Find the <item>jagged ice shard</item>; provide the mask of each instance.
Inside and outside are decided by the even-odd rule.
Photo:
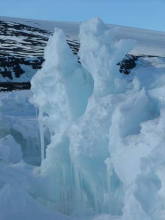
[[[32,79],[32,86],[33,96],[31,100],[39,110],[39,119],[42,151],[41,178],[44,182],[44,186],[39,194],[42,202],[65,214],[79,216],[102,213],[106,213],[119,219],[126,220],[144,220],[163,219],[164,214],[165,190],[164,166],[165,162],[164,139],[164,122],[165,118],[164,103],[164,84],[156,82],[153,76],[150,80],[150,85],[140,75],[134,76],[133,80],[129,80],[119,72],[119,68],[116,64],[134,47],[135,42],[131,40],[121,40],[117,42],[113,40],[117,33],[117,29],[108,29],[98,17],[81,24],[79,36],[80,40],[79,63],[76,56],[72,53],[66,42],[65,36],[62,30],[56,29],[54,35],[50,38],[45,51],[45,61],[42,68]],[[47,132],[50,136],[50,143],[47,147],[45,155],[45,142],[44,137]],[[163,73],[160,79],[165,80]]]

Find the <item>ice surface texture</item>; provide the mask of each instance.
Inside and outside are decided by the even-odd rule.
[[[0,95],[0,138],[4,138],[9,135],[13,136],[15,141],[21,146],[21,148],[23,159],[26,163],[36,165],[40,165],[40,144],[38,126],[37,116],[36,114],[35,107],[30,103],[29,102],[29,98],[31,95],[31,91],[17,91],[15,92],[10,92],[12,93],[5,92],[1,92]],[[9,143],[10,147],[12,148],[13,143]],[[13,150],[15,149],[14,147]]]
[[[18,163],[22,160],[22,156],[21,147],[15,142],[14,138],[10,135],[6,136],[5,138],[1,139],[0,140],[0,160],[3,160],[9,163],[11,162],[12,163]]]
[[[38,117],[40,130],[42,163],[40,168],[33,168],[23,163],[12,165],[6,175],[10,174],[11,170],[19,171],[20,175],[15,182],[15,186],[2,186],[0,203],[4,211],[4,203],[6,197],[11,201],[10,207],[15,211],[20,205],[24,211],[23,203],[32,210],[34,219],[40,218],[42,212],[46,215],[45,220],[55,215],[54,210],[68,215],[75,216],[80,220],[82,216],[87,215],[105,214],[90,219],[147,220],[163,220],[165,214],[164,210],[165,194],[165,180],[164,176],[165,166],[164,136],[165,124],[165,95],[165,75],[160,68],[158,76],[143,69],[143,73],[136,70],[129,76],[125,76],[119,73],[119,68],[116,64],[133,48],[135,42],[131,40],[122,40],[114,44],[112,40],[118,30],[112,28],[108,29],[100,19],[96,18],[81,24],[79,37],[81,46],[79,53],[80,64],[67,45],[65,36],[62,30],[56,29],[54,34],[49,40],[45,53],[45,61],[42,68],[32,79],[32,88],[33,96],[30,101],[39,109]],[[50,136],[50,143],[45,151],[45,136],[48,132]],[[18,193],[18,188],[23,181],[24,184]],[[16,203],[11,202],[18,194]],[[63,219],[62,215],[56,216],[56,219]],[[27,179],[21,174],[25,172]]]

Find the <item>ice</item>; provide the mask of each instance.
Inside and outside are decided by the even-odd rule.
[[[138,63],[136,68],[127,76],[120,73],[118,63],[134,46],[135,42],[131,40],[121,40],[114,43],[114,39],[119,30],[115,28],[110,29],[98,18],[82,23],[79,36],[81,45],[78,57],[73,54],[67,44],[64,32],[56,28],[45,50],[45,61],[42,67],[32,79],[32,96],[29,102],[25,97],[21,98],[12,93],[1,98],[0,106],[2,113],[0,119],[3,124],[1,128],[0,153],[1,157],[0,166],[0,218],[10,220],[10,216],[16,219],[40,219],[117,220],[164,220],[165,211],[165,155],[164,144],[165,138],[164,134],[165,128],[165,70],[163,62],[160,58],[152,58],[150,68],[147,67],[148,59],[144,58],[143,63]],[[42,164],[38,167],[29,165],[21,161],[22,157],[16,158],[19,154],[21,145],[24,160],[23,141],[33,149],[37,150],[36,146],[41,146],[36,155],[41,154]],[[13,158],[9,158],[9,152],[15,150],[12,154]],[[9,136],[10,127],[12,132],[13,136]],[[35,123],[37,115],[39,124]],[[6,208],[10,206],[10,213]],[[28,121],[25,116],[28,112]],[[36,135],[39,130],[41,135]]]
[[[0,162],[0,219],[5,220],[20,220],[24,219],[27,220],[31,219],[34,220],[38,219],[45,220],[52,220],[56,219],[61,220],[69,220],[70,218],[54,211],[49,208],[47,208],[43,205],[38,202],[36,197],[37,189],[39,183],[37,180],[36,174],[35,167],[28,165],[23,162],[16,164],[8,164]]]
[[[47,177],[50,181],[49,189],[54,191],[54,194],[50,193],[51,199],[59,203],[59,210],[69,214],[71,209],[73,209],[74,203],[72,190],[74,182],[72,172],[73,174],[73,166],[71,163],[69,147],[70,145],[70,141],[67,135],[67,131],[71,125],[73,120],[75,120],[85,113],[88,101],[88,97],[92,94],[93,88],[93,80],[88,71],[79,64],[76,56],[71,51],[68,45],[67,45],[65,36],[62,30],[55,29],[55,33],[50,39],[47,47],[45,51],[45,62],[42,69],[36,74],[32,80],[32,90],[34,95],[31,100],[39,109],[39,119],[41,135],[42,151],[42,159],[44,159],[44,140],[43,138],[45,129],[49,130],[51,137],[51,143],[48,147],[46,153],[46,157],[41,166],[41,174]]]
[[[0,105],[0,138],[4,138],[8,135],[12,135],[14,139],[21,147],[23,159],[27,163],[35,165],[39,165],[41,160],[40,155],[40,146],[38,126],[38,122],[37,120],[34,106],[30,104],[28,100],[31,95],[31,92],[27,91],[16,91],[12,92],[5,92],[0,94],[0,100],[1,98]]]
[[[77,169],[81,176],[83,184],[81,191],[87,196],[87,201],[85,201],[85,195],[81,202],[86,204],[83,205],[93,208],[96,213],[102,213],[102,212],[114,214],[121,214],[121,201],[122,193],[117,196],[116,186],[119,185],[119,191],[123,191],[120,187],[121,184],[112,167],[107,168],[105,162],[110,156],[110,152],[108,151],[109,135],[109,130],[111,123],[111,119],[114,108],[118,101],[118,97],[114,97],[114,94],[121,94],[119,99],[122,98],[122,94],[126,89],[126,81],[120,73],[116,64],[133,46],[136,42],[128,41],[121,41],[117,44],[113,45],[111,42],[117,30],[109,30],[100,19],[97,18],[90,21],[84,22],[80,28],[80,41],[81,45],[79,54],[82,65],[91,73],[94,80],[94,90],[92,96],[89,100],[87,110],[81,118],[72,125],[68,133],[70,137],[70,150],[75,169]],[[114,178],[111,183],[112,186],[109,186],[109,178]]]
[[[126,83],[121,74],[119,73],[117,63],[132,49],[135,44],[135,41],[125,40],[121,40],[116,43],[112,43],[112,39],[114,38],[117,33],[117,29],[110,29],[104,25],[104,23],[99,19],[93,19],[92,21],[88,21],[81,24],[80,28],[80,32],[79,36],[81,45],[79,53],[80,59],[82,64],[92,75],[95,83],[94,92],[96,96],[104,96],[110,93],[119,93],[125,90]]]
[[[1,139],[0,140],[0,159],[5,161],[9,163],[19,163],[22,159],[22,154],[20,145],[15,142],[14,138],[10,135],[6,136],[5,138]]]
[[[34,94],[31,101],[39,108],[39,119],[42,132],[44,127],[49,128],[51,135],[51,143],[48,147],[46,153],[46,157],[41,166],[41,174],[50,180],[49,189],[55,193],[50,196],[52,201],[55,201],[60,204],[58,210],[62,211],[67,214],[84,215],[92,210],[93,213],[104,213],[121,214],[121,204],[122,192],[121,182],[115,173],[113,167],[111,167],[108,174],[105,160],[110,157],[109,148],[109,130],[111,123],[111,118],[114,108],[119,102],[112,94],[121,94],[126,91],[126,86],[127,82],[119,72],[119,68],[116,64],[134,45],[135,41],[121,41],[113,45],[110,40],[113,38],[117,30],[109,30],[100,19],[97,18],[83,24],[80,31],[80,40],[81,46],[79,54],[81,65],[77,62],[77,58],[72,54],[67,44],[63,32],[56,28],[54,35],[50,39],[47,47],[45,51],[45,62],[41,71],[36,74],[32,81],[32,90]],[[114,181],[110,189],[108,184],[112,174]],[[120,188],[118,192],[116,185]]]
[[[49,116],[50,114],[53,115],[53,122],[52,117],[50,123],[47,116],[44,120],[48,119],[47,120],[47,124],[56,124],[57,127],[49,126],[53,132],[57,132],[66,127],[72,118],[76,118],[83,114],[86,109],[87,101],[92,91],[93,86],[93,82],[91,77],[89,73],[84,69],[81,66],[77,61],[77,58],[73,55],[68,46],[66,42],[65,36],[62,30],[55,29],[55,34],[50,39],[47,47],[45,51],[45,62],[41,71],[39,71],[34,77],[32,81],[32,91],[34,92],[33,101],[43,112]],[[56,110],[51,106],[52,104],[56,106]],[[51,99],[49,96],[50,92],[52,94]],[[52,114],[54,110],[57,114]],[[81,96],[81,102],[79,101]]]

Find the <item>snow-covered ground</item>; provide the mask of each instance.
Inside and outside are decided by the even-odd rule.
[[[32,90],[5,92],[0,92],[0,220],[34,220],[38,219],[45,220],[165,220],[165,151],[164,147],[165,139],[164,133],[165,129],[165,69],[164,46],[164,33],[122,27],[117,30],[108,28],[98,19],[94,19],[81,25],[79,39],[81,45],[79,53],[81,64],[77,62],[77,58],[71,51],[66,42],[65,36],[62,31],[57,29],[45,50],[45,62],[42,67],[32,79]],[[16,19],[12,19],[12,22],[30,23],[34,27],[46,28],[52,31],[55,26],[63,27],[66,35],[78,36],[79,24],[74,23],[31,21]],[[115,65],[128,53],[156,55],[161,57],[140,57],[129,75],[119,74],[119,66]],[[134,50],[135,41],[130,40],[116,41],[119,37],[129,39],[138,40]],[[9,22],[12,18],[1,18],[0,18]],[[112,41],[115,36],[116,44]]]

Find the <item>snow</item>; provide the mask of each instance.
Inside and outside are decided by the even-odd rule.
[[[147,55],[160,56],[165,57],[165,33],[156,31],[141,29],[137,28],[120,26],[108,24],[107,26],[111,29],[112,28],[116,27],[120,30],[119,31],[114,40],[118,41],[121,39],[130,39],[135,40],[137,41],[137,45],[130,52],[130,54],[138,55],[142,54]],[[65,22],[49,21],[35,20],[18,18],[2,17],[0,15],[0,20],[11,22],[14,22],[27,25],[45,30],[52,32],[53,32],[55,27],[59,28],[64,30],[66,35],[71,37],[73,39],[78,39],[79,29],[80,31],[80,24],[82,23],[70,22]]]
[[[0,36],[0,39],[9,40],[20,42],[21,42],[26,38],[24,37],[20,36],[22,37],[8,36]]]
[[[44,54],[45,61],[41,69],[33,76],[31,92],[26,91],[22,92],[2,93],[0,105],[1,113],[0,118],[1,124],[0,131],[0,219],[7,220],[35,219],[107,220],[164,220],[165,212],[165,179],[164,175],[165,167],[164,135],[165,125],[165,58],[141,58],[129,75],[119,74],[119,67],[115,64],[136,45],[134,40],[120,40],[114,42],[120,29],[113,28],[109,29],[98,17],[80,24],[79,38],[81,47],[78,55],[80,59],[80,64],[67,45],[64,31],[56,28],[54,34],[50,38]]]

